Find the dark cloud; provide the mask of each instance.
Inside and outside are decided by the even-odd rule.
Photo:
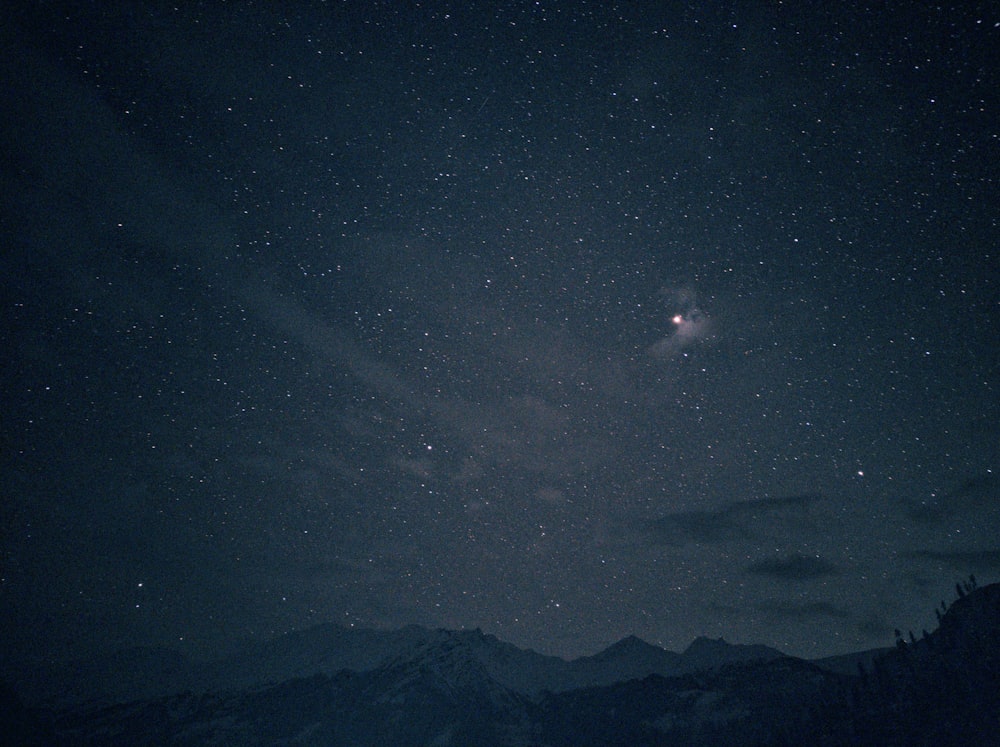
[[[757,562],[748,567],[748,573],[776,579],[793,581],[802,580],[809,580],[838,574],[838,570],[832,563],[815,556],[807,556],[796,553],[785,557],[765,559]]]
[[[1000,493],[1000,476],[990,472],[965,478],[956,488],[924,501],[907,503],[905,510],[909,518],[921,525],[934,526],[958,514],[994,506]]]
[[[986,569],[992,571],[1000,570],[1000,548],[991,550],[955,551],[938,551],[926,550],[909,553],[910,557],[939,561],[946,563],[957,569],[964,571],[970,569]]]
[[[775,521],[789,520],[809,522],[803,511],[822,498],[820,493],[804,493],[788,496],[729,503],[715,510],[700,510],[672,513],[650,521],[644,527],[651,542],[657,544],[680,545],[691,543],[718,543],[746,537],[754,525],[766,517],[771,527]]]

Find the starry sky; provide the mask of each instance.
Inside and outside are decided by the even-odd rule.
[[[312,625],[478,627],[516,645],[569,657],[592,653],[629,634],[677,651],[702,634],[813,657],[891,644],[893,628],[933,628],[933,609],[971,572],[982,584],[1000,578],[1000,14],[994,4],[924,4],[547,2],[501,3],[19,3],[5,15],[2,40],[2,414],[0,615],[10,656],[77,656],[133,645],[168,645],[196,657]]]

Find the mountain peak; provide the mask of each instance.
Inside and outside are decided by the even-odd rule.
[[[710,669],[733,663],[760,660],[771,660],[785,656],[781,651],[762,645],[753,645],[731,644],[727,642],[721,637],[714,639],[703,636],[698,636],[681,655],[689,669]]]
[[[697,654],[710,651],[724,651],[734,647],[725,641],[723,637],[713,639],[706,636],[697,636],[683,653],[686,656],[692,654]]]
[[[608,658],[629,655],[648,653],[654,651],[658,652],[663,650],[658,647],[643,640],[634,635],[628,635],[610,646],[598,654],[601,658]]]

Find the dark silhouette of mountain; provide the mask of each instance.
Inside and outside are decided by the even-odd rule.
[[[35,663],[6,667],[3,676],[7,681],[16,683],[19,696],[29,704],[62,707],[90,702],[109,703],[155,697],[184,690],[190,686],[194,665],[183,655],[170,649],[137,647],[118,651],[108,655],[47,665]]]
[[[591,688],[550,695],[541,704],[542,744],[555,746],[624,745],[771,745],[791,743],[788,736],[809,723],[813,706],[827,689],[836,689],[845,677],[828,672],[798,658],[782,658],[727,665],[718,669],[671,678],[656,675],[600,688]]]
[[[867,744],[932,745],[1000,745],[1000,583],[975,590],[973,581],[967,592],[959,585],[960,596],[941,617],[938,629],[928,635],[899,637],[895,648],[874,659],[871,668],[862,668],[852,684],[849,697],[829,700],[813,724],[812,738],[824,737],[817,744],[857,744],[857,735],[863,735]]]
[[[698,639],[681,655],[629,637],[595,655],[570,662],[525,651],[477,631],[432,631],[414,627],[388,633],[317,629],[285,637],[194,673],[226,685],[119,702],[85,702],[27,709],[11,692],[0,690],[0,729],[26,744],[107,745],[129,744],[358,745],[660,745],[711,744],[772,745],[941,745],[996,744],[1000,733],[1000,584],[979,589],[967,584],[933,633],[899,638],[896,647],[876,656],[860,652],[861,667],[852,673],[786,656],[764,646],[731,646],[722,640]],[[268,678],[308,666],[303,657],[328,670],[350,660],[356,666],[266,682]],[[258,655],[258,669],[244,677],[253,684],[237,684],[230,670]],[[146,655],[145,663],[156,667],[178,660]]]
[[[530,699],[497,683],[457,633],[420,643],[406,655],[365,673],[344,670],[333,676],[319,674],[257,689],[177,695],[110,706],[86,706],[55,714],[53,723],[64,744],[201,744],[408,745],[449,744],[501,745],[537,743],[531,733],[536,730],[529,715]]]
[[[697,637],[682,654],[686,671],[694,671],[715,668],[732,663],[754,661],[767,661],[786,656],[781,651],[761,645],[728,644],[723,638],[711,639],[704,637]]]
[[[343,670],[368,672],[396,661],[415,658],[416,652],[436,645],[460,645],[477,660],[492,679],[513,691],[532,696],[641,678],[651,674],[673,676],[737,661],[781,656],[780,652],[760,646],[732,646],[722,641],[698,640],[682,654],[668,651],[630,636],[599,653],[569,661],[516,647],[478,630],[461,631],[431,630],[416,626],[390,631],[350,629],[335,625],[321,625],[248,646],[245,650],[214,662],[194,663],[175,652],[163,649],[130,649],[115,654],[48,668],[29,668],[23,672],[7,672],[5,676],[16,683],[23,698],[30,704],[61,708],[84,703],[104,705],[168,695],[184,691],[201,693],[256,688],[318,674],[334,675]]]
[[[859,666],[869,669],[873,666],[874,660],[884,655],[893,649],[889,647],[880,647],[862,651],[811,660],[814,664],[826,670],[843,674],[858,674]]]
[[[17,694],[11,689],[5,685],[0,684],[0,733],[6,742],[24,747],[32,747],[52,744],[55,736],[41,717],[24,706]]]

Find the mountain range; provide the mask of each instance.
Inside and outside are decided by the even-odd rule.
[[[479,631],[430,630],[413,626],[394,631],[357,630],[327,625],[289,634],[210,663],[194,663],[169,650],[139,649],[54,669],[8,669],[4,674],[10,686],[0,689],[0,727],[20,744],[113,745],[125,744],[380,745],[948,744],[993,744],[1000,728],[1000,585],[966,589],[944,613],[935,632],[898,640],[896,647],[810,663],[764,646],[740,646],[700,637],[682,653],[670,652],[629,636],[596,655],[569,661],[518,648]]]

